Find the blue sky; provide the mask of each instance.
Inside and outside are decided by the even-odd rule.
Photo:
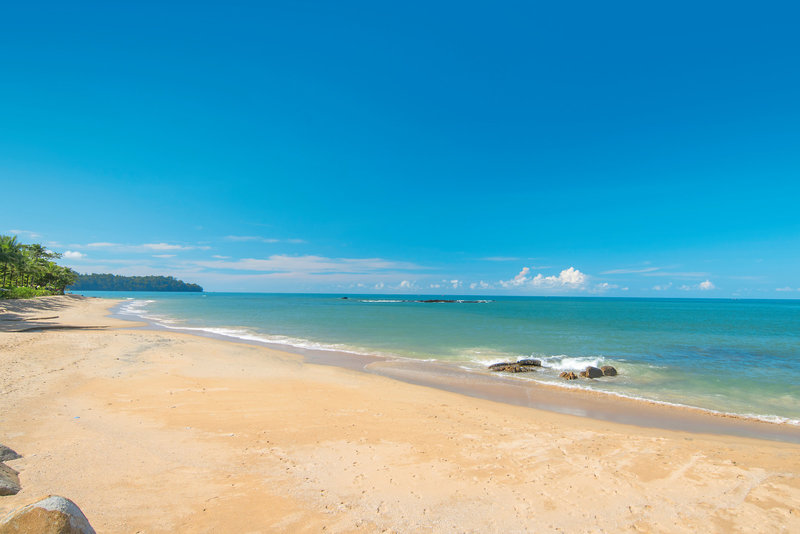
[[[211,290],[456,293],[494,294],[800,298],[800,36],[796,3],[494,2],[297,2],[142,2],[125,6],[85,2],[3,6],[0,30],[0,231],[47,244],[77,271],[175,275]]]

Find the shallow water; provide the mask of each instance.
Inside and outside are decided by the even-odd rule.
[[[524,357],[540,358],[545,368],[513,378],[602,391],[608,393],[755,417],[800,425],[800,300],[655,299],[495,297],[487,302],[453,303],[416,303],[433,297],[352,295],[346,300],[337,295],[211,293],[162,293],[80,292],[87,295],[130,299],[119,311],[124,314],[140,316],[170,328],[194,328],[231,337],[302,347],[456,363],[467,369],[483,369],[487,364]],[[620,375],[566,383],[557,376],[561,370],[581,370],[588,365],[614,365]]]

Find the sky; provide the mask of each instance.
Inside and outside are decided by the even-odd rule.
[[[308,2],[31,2],[3,5],[0,22],[0,231],[63,253],[62,263],[82,272],[173,275],[213,291],[782,298],[800,298],[800,38],[797,2]]]

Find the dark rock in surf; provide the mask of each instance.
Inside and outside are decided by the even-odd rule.
[[[560,373],[559,377],[568,380],[574,380],[578,379],[578,377],[574,372],[570,371],[565,371],[561,373]]]
[[[488,367],[490,371],[497,372],[508,372],[512,373],[529,372],[534,370],[529,366],[519,365],[515,363],[505,362],[507,363],[494,364]]]
[[[502,362],[498,363],[492,364],[488,366],[488,369],[494,371],[500,370],[506,367],[515,365],[515,362]]]
[[[600,368],[604,376],[616,376],[617,374],[617,370],[612,366],[602,366]]]
[[[526,366],[541,367],[542,363],[540,360],[536,359],[522,359],[516,362],[517,365]]]
[[[602,377],[603,375],[603,371],[597,367],[589,366],[585,370],[580,372],[580,377],[588,378],[592,379]]]

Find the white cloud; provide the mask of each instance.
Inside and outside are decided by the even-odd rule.
[[[403,280],[399,285],[399,288],[404,289],[410,289],[413,287],[413,283],[407,280]]]
[[[439,284],[432,283],[431,285],[430,283],[430,288],[435,289],[437,289],[441,287],[441,285]]]
[[[456,279],[454,279],[449,281],[450,285],[455,289],[459,288],[462,284],[462,282]]]
[[[80,259],[85,257],[85,255],[80,252],[68,250],[63,253],[63,258],[68,259]]]
[[[683,285],[679,287],[680,290],[685,291],[690,291],[695,290],[706,291],[716,289],[716,286],[708,279],[700,283],[693,285]]]
[[[788,286],[780,288],[776,288],[776,291],[781,292],[789,292],[794,291],[794,289]]]
[[[218,255],[212,255],[213,258],[220,259],[230,259],[230,256]]]
[[[380,282],[375,284],[374,288],[379,290],[384,288],[384,283],[382,282]]]
[[[480,258],[484,261],[502,262],[507,261],[518,261],[522,258],[516,257],[494,256],[490,257],[488,257]]]
[[[530,267],[524,267],[513,279],[506,281],[501,281],[500,284],[505,288],[510,288],[526,286],[530,287],[550,289],[585,289],[588,280],[588,276],[580,271],[572,267],[562,270],[558,275],[544,276],[540,273],[533,277],[529,277],[530,271]]]
[[[699,284],[698,287],[701,290],[711,290],[716,289],[715,285],[709,280],[707,279]]]
[[[153,255],[153,257],[158,258],[171,258],[177,256],[174,254],[155,254],[157,255]]]
[[[121,246],[120,244],[108,242],[94,242],[86,245],[85,246],[85,247],[90,248],[102,248],[117,247]],[[73,246],[80,247],[80,245],[79,245],[75,245]]]
[[[611,284],[607,282],[603,282],[598,284],[594,287],[593,291],[598,292],[604,292],[612,289],[616,289],[620,287],[619,286],[615,284]]]
[[[469,285],[470,289],[487,289],[491,287],[490,284],[486,283],[486,282],[482,280],[478,282],[474,282]]]
[[[669,289],[673,286],[672,282],[669,282],[669,283],[661,285],[656,285],[651,289],[658,291],[664,291]]]

